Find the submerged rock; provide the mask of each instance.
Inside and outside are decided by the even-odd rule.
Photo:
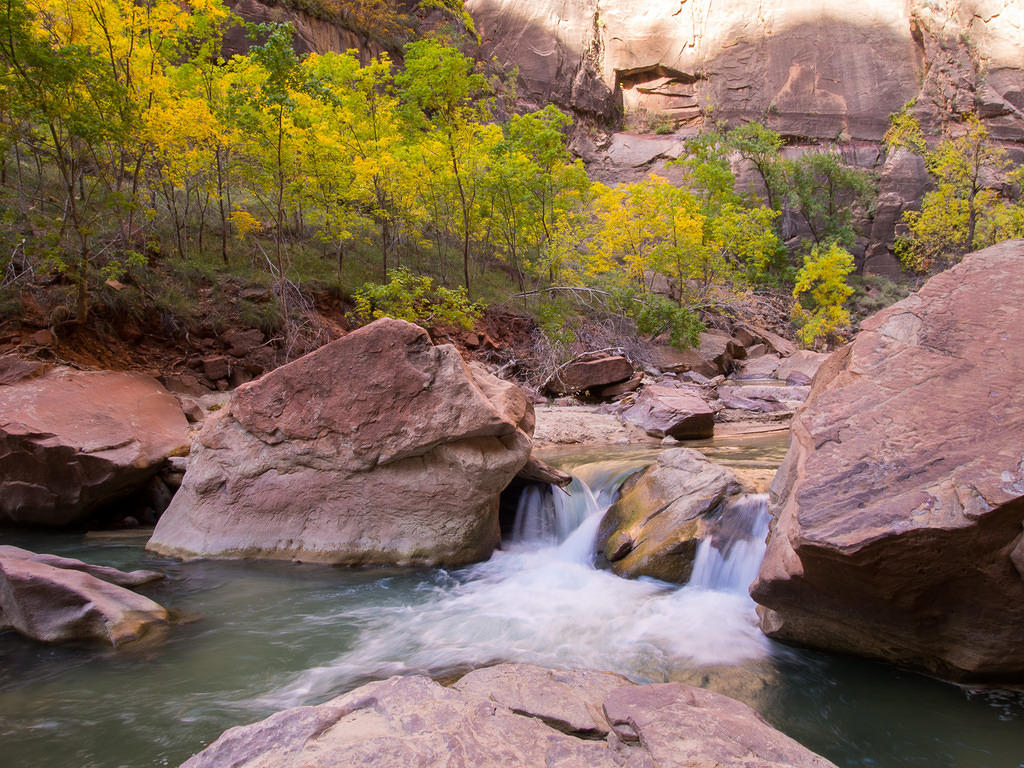
[[[737,478],[728,468],[712,463],[698,451],[686,447],[660,451],[657,462],[628,483],[617,502],[609,508],[601,522],[595,544],[616,574],[632,578],[645,576],[675,583],[685,583],[690,579],[699,541],[708,534],[708,517],[722,508],[726,498],[743,490]]]
[[[139,490],[157,473],[168,456],[188,451],[188,423],[177,400],[152,378],[135,373],[1,366],[10,375],[0,378],[0,522],[27,525],[62,526],[82,519],[106,504]]]
[[[298,768],[311,765],[336,766],[372,765],[376,768],[533,768],[538,765],[565,768],[690,768],[694,766],[742,766],[746,768],[829,768],[832,764],[766,724],[754,710],[722,695],[677,683],[641,686],[613,674],[589,671],[555,671],[524,664],[504,664],[468,673],[449,689],[423,676],[393,678],[369,684],[320,705],[286,710],[255,724],[231,729],[181,768]]]
[[[1024,240],[1004,243],[966,257],[961,264],[931,279],[919,292],[866,320],[854,342],[834,354],[819,371],[806,405],[793,422],[789,452],[772,486],[773,523],[767,553],[751,595],[764,606],[761,626],[770,636],[790,642],[879,658],[949,678],[1007,683],[1024,681],[1024,570],[1021,566],[1024,509],[1024,404],[1020,397],[1020,377],[1024,367]]]
[[[168,623],[169,613],[160,605],[119,585],[137,585],[163,576],[146,570],[128,573],[50,555],[40,555],[17,548],[0,546],[0,629],[9,627],[34,640],[53,643],[80,640],[101,640],[117,646],[140,637],[151,627]]]
[[[467,366],[452,345],[434,346],[423,329],[402,321],[383,318],[235,390],[228,405],[206,422],[198,437],[180,490],[158,524],[147,549],[180,557],[248,557],[346,564],[395,563],[451,566],[487,559],[499,541],[498,501],[500,492],[528,461],[534,422],[533,408],[521,390],[488,374],[481,366]]]

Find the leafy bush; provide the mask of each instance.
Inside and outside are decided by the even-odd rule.
[[[824,247],[815,246],[807,257],[798,273],[793,295],[796,300],[791,314],[798,327],[798,338],[805,347],[812,347],[819,341],[826,341],[841,328],[849,324],[849,314],[844,305],[854,290],[846,283],[846,278],[854,269],[854,257],[837,243],[833,242]]]
[[[657,295],[649,295],[635,305],[633,316],[641,333],[652,336],[667,334],[670,344],[680,349],[685,349],[696,346],[699,340],[699,335],[705,328],[696,312],[663,296]]]
[[[367,323],[375,319],[387,316],[426,326],[445,324],[471,328],[482,313],[482,307],[469,301],[464,287],[450,289],[435,284],[431,278],[423,275],[415,275],[403,267],[388,271],[388,282],[384,284],[367,282],[353,293],[355,307],[351,316],[357,323]]]

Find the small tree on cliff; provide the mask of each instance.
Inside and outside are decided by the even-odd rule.
[[[904,212],[903,219],[909,233],[896,241],[896,253],[905,269],[923,273],[948,266],[969,251],[988,246],[1002,239],[1022,234],[1021,218],[991,185],[1005,179],[1010,165],[1005,152],[991,143],[988,131],[976,115],[969,115],[961,136],[946,138],[933,149],[929,148],[918,123],[906,108],[893,116],[885,141],[888,146],[907,148],[923,156],[935,187],[923,197],[920,210]]]

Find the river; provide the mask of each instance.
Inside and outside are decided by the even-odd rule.
[[[1024,768],[1024,696],[1018,693],[968,690],[880,664],[784,647],[761,636],[746,588],[763,553],[764,497],[749,497],[730,511],[744,523],[720,551],[702,543],[691,584],[681,588],[653,581],[620,579],[590,565],[591,541],[601,514],[623,478],[653,457],[652,450],[622,449],[546,455],[576,475],[570,496],[560,492],[522,504],[516,539],[485,563],[459,570],[355,570],[283,563],[203,562],[184,564],[144,553],[144,538],[88,538],[75,534],[4,534],[4,542],[122,568],[153,567],[171,578],[143,591],[175,612],[182,622],[137,644],[116,651],[94,647],[46,647],[0,632],[0,764],[14,768],[133,768],[177,765],[231,726],[251,722],[287,706],[318,703],[369,680],[416,671],[447,678],[476,666],[506,660],[617,671],[639,682],[675,680],[708,687],[750,703],[772,724],[839,765],[878,768]],[[714,441],[699,446],[719,461],[745,467],[777,466],[785,447],[779,435],[753,439]]]

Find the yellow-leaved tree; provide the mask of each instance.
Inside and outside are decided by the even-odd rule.
[[[819,342],[826,342],[849,323],[849,314],[844,304],[853,292],[846,282],[846,278],[854,269],[854,256],[834,241],[826,244],[815,245],[805,258],[803,265],[797,274],[793,294],[795,301],[792,312],[793,320],[798,327],[797,336],[805,347],[813,347]]]

